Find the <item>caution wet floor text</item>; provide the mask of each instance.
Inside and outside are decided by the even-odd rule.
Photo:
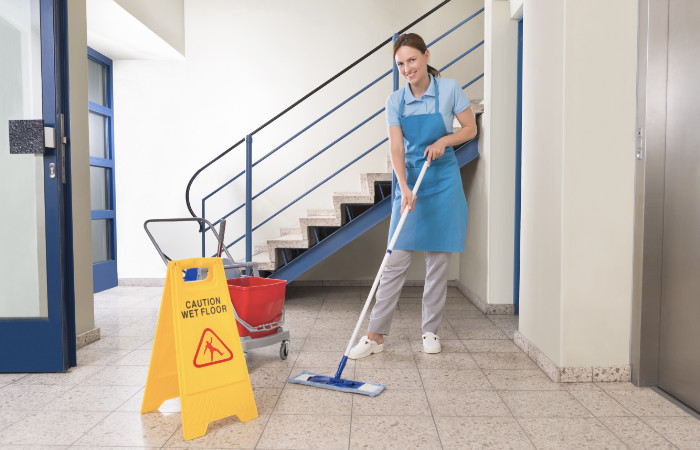
[[[145,413],[157,409],[164,401],[180,396],[184,439],[188,440],[205,435],[208,423],[235,414],[243,423],[258,416],[248,372],[232,308],[221,258],[197,258],[169,262],[141,412]],[[192,268],[206,268],[208,272],[206,279],[199,281],[185,282],[182,275],[183,271]]]

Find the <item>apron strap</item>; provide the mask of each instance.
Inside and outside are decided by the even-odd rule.
[[[439,106],[439,96],[438,83],[436,78],[432,77],[432,75],[431,74],[431,78],[435,86],[435,113],[440,113]]]

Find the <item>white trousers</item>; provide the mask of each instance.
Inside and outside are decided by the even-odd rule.
[[[392,319],[406,276],[412,257],[412,251],[394,250],[390,255],[380,281],[376,294],[376,302],[370,317],[369,332],[385,335],[389,334]],[[422,327],[423,333],[430,332],[436,333],[442,320],[446,298],[448,273],[450,258],[450,252],[437,252],[425,251],[426,275],[422,303]]]

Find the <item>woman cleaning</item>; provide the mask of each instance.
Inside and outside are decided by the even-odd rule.
[[[455,80],[442,78],[436,69],[428,65],[430,54],[423,39],[416,33],[401,34],[394,43],[393,52],[398,69],[407,82],[404,88],[391,93],[386,102],[386,112],[392,165],[399,187],[393,202],[389,236],[390,240],[405,207],[410,211],[382,275],[376,295],[376,302],[371,314],[368,331],[350,351],[348,358],[359,359],[384,350],[384,335],[389,334],[393,314],[406,277],[413,251],[425,250],[426,276],[422,301],[422,332],[424,353],[440,353],[441,347],[437,331],[442,320],[447,290],[447,279],[451,253],[464,251],[468,212],[458,165],[453,147],[472,139],[477,133],[476,123],[467,98]],[[412,190],[425,160],[429,165],[417,195],[413,197]],[[456,117],[462,128],[453,133],[453,120]]]

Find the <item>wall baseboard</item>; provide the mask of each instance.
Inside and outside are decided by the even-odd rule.
[[[351,287],[355,286],[360,287],[371,287],[375,280],[296,280],[288,284],[291,287]],[[165,282],[165,278],[121,278],[117,281],[119,286],[158,287],[163,287]],[[424,286],[425,280],[406,280],[404,286],[412,287],[419,286]],[[463,293],[462,289],[459,289],[459,284],[458,280],[448,280],[448,287],[456,287]],[[507,305],[492,305],[495,306],[509,306]],[[495,314],[508,314],[506,313],[492,313]]]
[[[457,289],[469,300],[483,313],[489,315],[514,315],[514,304],[489,304],[478,296],[473,291],[457,280]]]
[[[619,382],[630,381],[631,375],[631,365],[624,366],[572,367],[559,367],[531,342],[516,329],[514,336],[514,343],[526,353],[549,377],[552,381],[564,383],[591,382]]]
[[[117,281],[119,286],[129,286],[152,287],[164,287],[165,279],[163,278],[121,278]]]
[[[288,284],[291,287],[350,287],[354,286],[361,287],[371,287],[374,281],[375,280],[296,280]],[[424,280],[406,280],[403,286],[411,287],[420,286],[424,286],[425,282]],[[456,287],[458,282],[457,280],[448,280],[448,287]]]
[[[76,349],[79,349],[95,341],[100,340],[101,337],[100,332],[100,328],[96,328],[80,334],[76,336]]]

